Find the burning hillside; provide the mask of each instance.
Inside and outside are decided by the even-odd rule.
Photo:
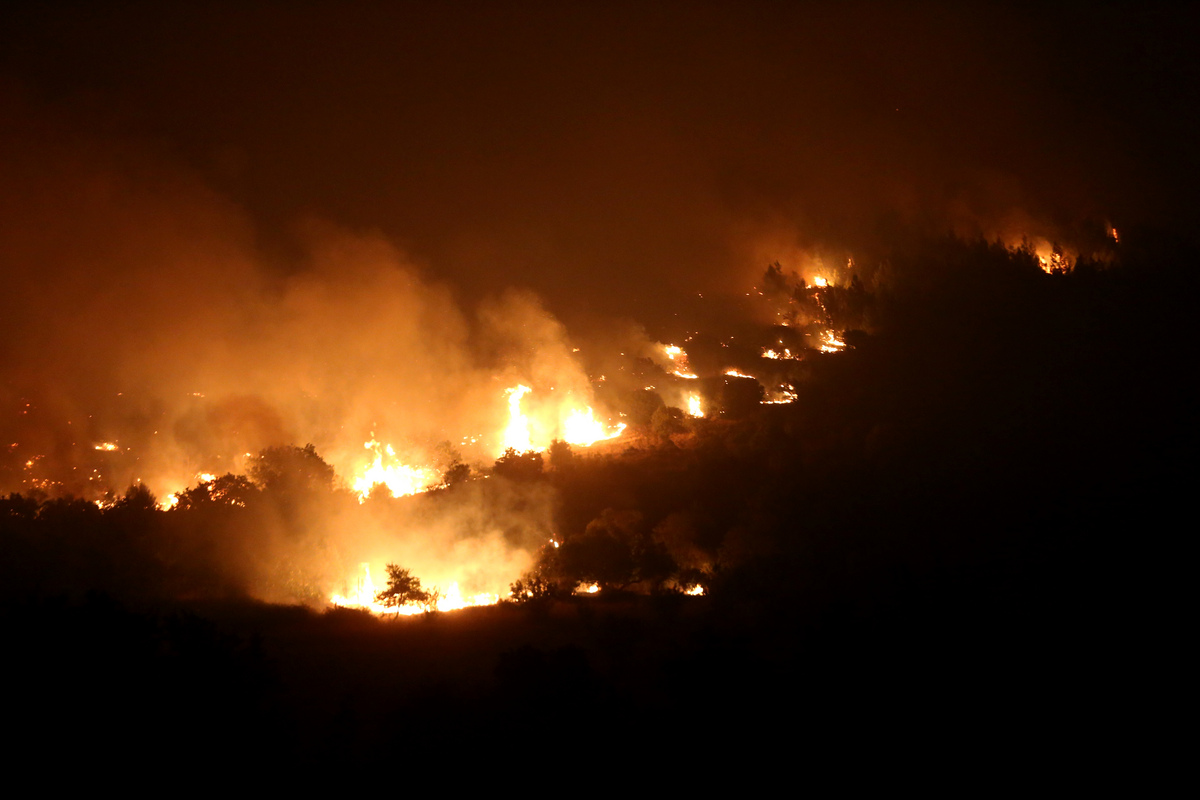
[[[688,333],[679,344],[658,342],[641,331],[626,335],[618,352],[574,346],[565,329],[530,296],[510,294],[483,304],[474,323],[402,267],[386,262],[371,272],[344,259],[377,252],[377,244],[339,239],[337,263],[352,271],[349,285],[319,272],[293,278],[280,296],[261,307],[254,341],[241,342],[219,329],[217,362],[237,364],[262,356],[252,395],[213,392],[213,361],[199,360],[192,380],[209,382],[173,401],[163,390],[123,393],[78,413],[22,394],[10,405],[2,487],[46,505],[86,501],[103,515],[127,514],[153,496],[174,541],[155,557],[188,561],[190,552],[210,551],[172,593],[246,592],[265,599],[356,606],[394,614],[495,603],[504,598],[610,588],[701,591],[735,551],[697,542],[697,532],[672,527],[672,510],[610,518],[601,506],[569,524],[561,518],[564,495],[582,490],[573,483],[611,463],[636,474],[641,459],[662,459],[661,448],[703,448],[731,433],[843,414],[828,404],[838,393],[834,363],[870,364],[889,325],[906,325],[909,282],[893,289],[880,279],[883,264],[865,270],[849,258],[837,273],[768,266],[736,326]],[[1047,271],[1035,250],[995,243],[959,257],[983,259],[1038,292],[1070,277],[1069,269]],[[372,577],[398,561],[429,589],[384,606],[385,589]],[[243,538],[235,548],[209,541],[209,524],[228,529],[220,537]],[[285,341],[274,379],[266,378],[272,344]],[[389,321],[398,308],[418,316],[397,328]],[[456,318],[433,324],[427,304]],[[409,348],[426,348],[416,367],[409,362]],[[381,330],[401,338],[376,347]],[[402,376],[419,379],[419,386],[402,385]],[[292,446],[296,435],[315,444]],[[320,337],[301,332],[323,326]]]

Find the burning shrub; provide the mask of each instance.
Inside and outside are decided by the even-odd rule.
[[[419,605],[430,611],[436,609],[440,594],[438,590],[426,590],[421,587],[420,579],[412,575],[408,569],[389,563],[386,568],[388,573],[388,583],[386,589],[376,594],[375,601],[387,607],[396,607],[410,605]]]

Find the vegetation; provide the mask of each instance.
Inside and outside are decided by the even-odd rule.
[[[389,563],[387,567],[388,578],[387,587],[376,595],[375,601],[387,607],[395,607],[415,605],[423,607],[427,611],[436,610],[437,603],[441,596],[438,590],[424,590],[418,577],[412,576],[408,569]]]
[[[794,404],[763,405],[734,397],[739,413],[675,427],[676,413],[657,405],[633,431],[643,446],[596,455],[557,446],[544,470],[542,455],[508,452],[495,463],[492,481],[461,474],[451,490],[364,504],[332,485],[331,470],[311,446],[264,450],[247,476],[226,475],[187,490],[170,512],[139,486],[109,506],[31,492],[0,497],[0,595],[19,650],[33,658],[21,685],[52,698],[63,675],[46,664],[94,650],[100,637],[135,674],[155,674],[172,652],[188,667],[173,675],[195,678],[203,661],[228,669],[230,694],[246,701],[230,714],[277,731],[301,719],[293,751],[322,752],[344,709],[352,730],[447,730],[465,720],[504,725],[515,741],[584,719],[604,736],[635,736],[633,723],[690,720],[699,713],[756,729],[761,709],[799,721],[809,746],[861,736],[863,719],[885,727],[917,719],[953,730],[1026,724],[1050,707],[1075,732],[1111,733],[1113,706],[1095,702],[1127,679],[1130,626],[1161,622],[1174,582],[1163,579],[1175,549],[1191,443],[1180,433],[1194,408],[1178,377],[1197,272],[1188,252],[1048,276],[1025,254],[949,239],[893,255],[892,269],[908,278],[885,289],[852,288],[830,315],[857,315],[864,327],[845,353],[770,365],[796,387]],[[330,554],[326,530],[366,519],[388,522],[398,510],[431,516],[469,502],[506,542],[538,552],[533,567],[510,586],[520,605],[482,610],[425,626],[394,626],[385,646],[374,622],[349,612],[321,616],[297,609],[247,610],[284,658],[253,655],[251,625],[230,638],[169,628],[163,606],[244,599],[252,565],[268,562],[280,541],[297,553]],[[408,570],[391,563],[380,603],[434,606],[437,598]],[[295,603],[324,578],[295,569],[278,578],[279,597]],[[402,742],[400,735],[354,740],[363,763],[383,757]],[[76,635],[78,645],[47,645],[42,626]],[[330,641],[365,643],[331,666]],[[160,722],[148,700],[136,708],[148,731]],[[570,596],[581,581],[604,587],[595,599]],[[454,652],[462,683],[449,678],[441,652]],[[543,528],[530,528],[528,508],[548,508]],[[699,583],[709,596],[693,602],[676,594]],[[188,681],[162,690],[184,700],[197,682]],[[781,296],[805,295],[780,274]],[[289,686],[285,711],[266,702]],[[363,689],[345,689],[347,673],[363,678]],[[1137,325],[1116,324],[1137,308]],[[137,696],[135,679],[115,683]]]

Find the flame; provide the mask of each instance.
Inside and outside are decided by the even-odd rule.
[[[688,412],[691,417],[701,418],[705,416],[701,403],[701,397],[696,393],[691,393],[688,397]]]
[[[794,354],[787,347],[781,351],[777,351],[773,349],[764,348],[762,352],[762,357],[775,360],[801,360],[801,356]]]
[[[102,451],[111,452],[119,451],[119,446],[114,442],[103,442],[95,445],[93,449]]]
[[[681,347],[674,345],[664,345],[664,351],[668,358],[679,367],[671,373],[681,378],[688,379],[698,379],[699,376],[689,371],[686,352]]]
[[[814,283],[816,287],[823,288],[827,287],[829,284],[826,278],[817,275],[814,279]]]
[[[683,592],[687,595],[696,596],[702,596],[706,594],[705,590],[703,586],[697,584]]]
[[[788,404],[794,402],[798,397],[793,384],[782,384],[772,395],[769,399],[764,399],[761,404]]]
[[[618,424],[614,430],[606,431],[604,425],[594,418],[593,408],[589,407],[584,411],[576,410],[571,413],[564,422],[563,440],[573,445],[588,446],[599,441],[618,437],[626,427],[625,423]]]
[[[829,353],[832,352],[839,352],[846,347],[845,342],[838,338],[838,334],[833,330],[829,329],[822,334],[822,343],[819,348],[821,352]]]
[[[754,379],[754,376],[741,372],[735,368],[730,368],[723,373],[727,376]]]
[[[576,586],[574,593],[578,594],[583,593],[590,594],[594,594],[600,591],[600,586],[596,583],[591,583],[587,584],[581,583]]]
[[[329,600],[333,606],[365,609],[380,615],[389,615],[409,616],[425,613],[428,609],[423,606],[411,604],[399,606],[386,606],[376,601],[379,589],[371,578],[369,562],[362,562],[362,574],[355,579],[353,587],[347,595],[333,594]],[[446,591],[441,593],[436,604],[436,611],[451,611],[469,607],[493,605],[499,602],[499,595],[494,593],[480,593],[464,597],[457,582],[451,582]]]
[[[531,391],[530,387],[520,385],[507,389],[509,412],[509,422],[504,432],[503,438],[504,448],[510,448],[518,452],[525,452],[533,449],[528,418],[522,413],[520,402],[522,397]]]
[[[592,406],[581,408],[573,408],[557,423],[539,425],[538,430],[558,430],[562,440],[577,446],[589,446],[598,441],[619,437],[626,427],[624,422],[610,428],[596,418]],[[534,440],[529,417],[521,410],[521,399],[532,391],[528,386],[519,385],[508,390],[509,422],[502,436],[504,449],[511,448],[517,452],[544,451],[549,445],[549,440]]]
[[[440,477],[435,470],[425,467],[415,467],[404,464],[395,458],[395,449],[390,445],[383,445],[373,439],[363,444],[365,448],[373,451],[375,455],[374,460],[353,480],[353,490],[358,493],[360,503],[365,501],[376,484],[385,484],[393,497],[401,497],[425,491],[440,484]]]

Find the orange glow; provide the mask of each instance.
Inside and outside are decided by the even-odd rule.
[[[604,424],[594,418],[593,408],[589,407],[584,411],[576,410],[571,413],[564,422],[563,440],[573,445],[588,446],[598,441],[619,437],[626,427],[625,423],[618,424],[614,430],[606,430]]]
[[[685,379],[698,379],[699,376],[689,371],[689,369],[686,352],[678,346],[672,345],[664,345],[664,351],[668,358],[678,367],[670,373],[676,376]]]
[[[598,420],[592,407],[575,408],[562,412],[564,416],[557,419],[553,415],[548,419],[538,419],[536,426],[521,408],[521,399],[532,391],[528,386],[520,385],[508,390],[509,422],[502,435],[503,450],[510,448],[518,452],[545,451],[554,437],[574,445],[585,446],[620,436],[626,427],[625,422],[610,427]],[[539,432],[535,440],[534,429]]]
[[[480,593],[468,596],[463,596],[457,582],[451,582],[443,593],[438,587],[432,587],[440,594],[433,609],[415,604],[408,604],[400,606],[386,606],[376,600],[377,595],[382,589],[375,584],[371,577],[369,561],[361,564],[362,572],[355,580],[353,586],[347,595],[333,594],[330,599],[332,605],[339,607],[361,608],[378,615],[411,616],[433,610],[445,612],[470,607],[493,605],[499,602],[499,595],[494,593]]]
[[[819,348],[821,352],[828,353],[842,351],[846,347],[845,342],[841,340],[836,332],[831,329],[825,331],[822,335],[822,342]]]
[[[510,448],[518,452],[525,452],[533,449],[528,419],[521,411],[521,398],[532,390],[528,386],[520,385],[507,389],[509,412],[509,421],[503,435],[503,441],[504,449]]]
[[[690,416],[697,418],[701,418],[705,416],[701,403],[700,395],[693,393],[688,396],[688,412]]]
[[[355,477],[352,483],[353,489],[359,496],[360,503],[366,500],[374,486],[381,484],[385,485],[393,497],[407,496],[422,492],[440,485],[440,477],[437,472],[427,467],[405,465],[396,459],[394,448],[390,445],[383,445],[373,439],[365,443],[363,447],[374,452],[374,460]]]

